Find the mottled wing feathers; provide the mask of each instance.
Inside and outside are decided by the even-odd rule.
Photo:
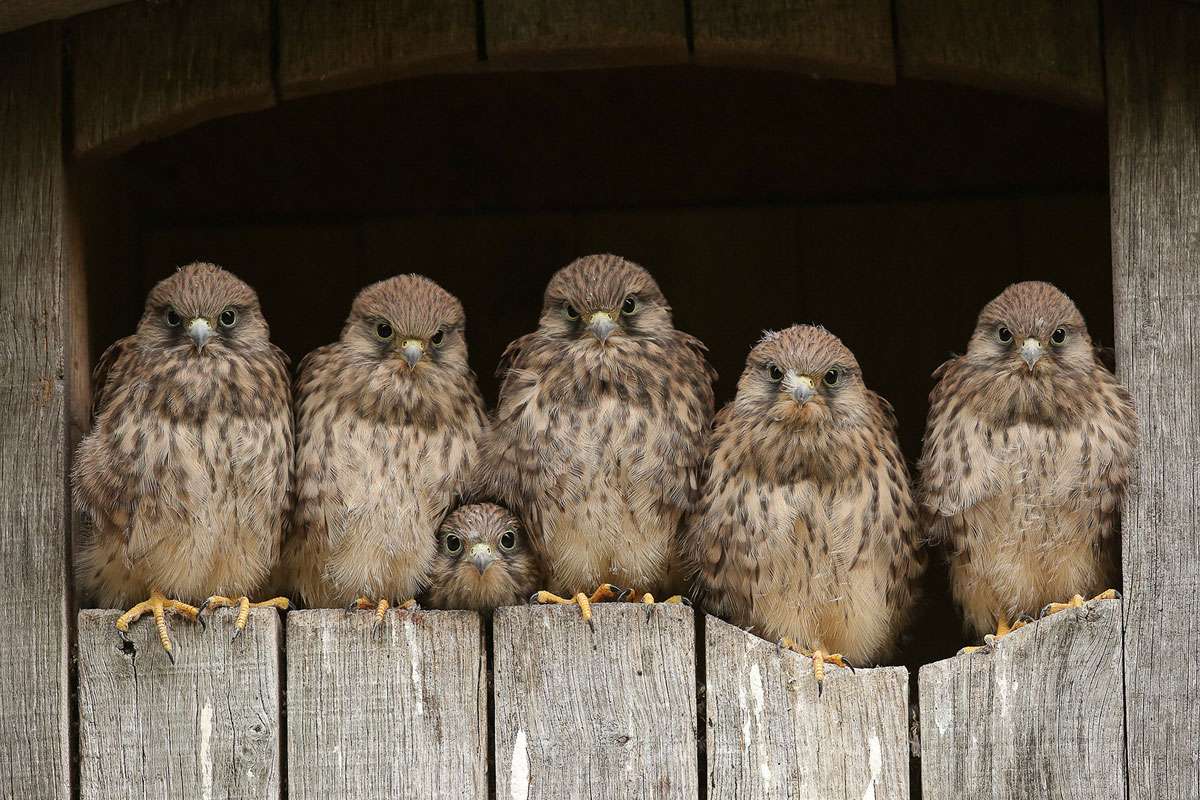
[[[129,336],[118,340],[108,347],[101,356],[92,372],[92,396],[91,415],[93,420],[101,414],[112,395],[115,388],[121,383],[129,349],[134,346],[135,336]]]

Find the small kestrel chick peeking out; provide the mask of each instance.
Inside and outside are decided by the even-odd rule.
[[[1131,397],[1099,359],[1080,311],[1066,295],[1047,282],[1014,283],[983,308],[965,354],[948,360],[936,372],[921,462],[921,502],[932,521],[930,537],[948,545],[952,594],[963,611],[967,628],[978,637],[994,631],[998,638],[1021,626],[1020,617],[1082,604],[1084,596],[1116,597],[1110,587],[1117,578],[1116,519],[1131,471],[1136,439],[1136,417]]]
[[[490,612],[497,607],[524,604],[540,588],[541,572],[523,527],[514,514],[500,506],[489,502],[462,506],[448,516],[438,531],[438,549],[426,602],[431,607],[441,609],[460,609]]]

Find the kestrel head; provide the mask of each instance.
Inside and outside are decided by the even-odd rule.
[[[552,277],[545,291],[540,327],[542,333],[589,349],[602,350],[621,347],[637,340],[662,336],[673,330],[671,309],[655,281],[644,268],[615,255],[592,255],[578,259],[560,270]]]
[[[536,558],[525,537],[523,528],[516,516],[501,506],[491,503],[478,503],[461,507],[448,516],[438,530],[438,554],[433,571],[431,595],[439,607],[487,610],[497,606],[521,602],[536,589],[540,575]]]
[[[355,299],[341,335],[341,341],[363,359],[392,367],[398,376],[419,376],[424,371],[447,365],[465,366],[467,362],[464,310],[460,302],[434,282],[420,275],[410,274],[397,276],[370,285],[361,290]]]
[[[1050,283],[1030,281],[1011,285],[982,309],[968,347],[967,358],[974,365],[992,370],[999,376],[1035,381],[1065,372],[1085,372],[1093,366],[1093,348],[1083,317],[1070,299]]]
[[[150,292],[136,333],[139,345],[156,350],[172,351],[177,354],[199,357],[218,357],[239,351],[243,352],[269,346],[269,328],[261,312],[257,296],[252,288],[228,271],[210,263],[193,263],[178,269],[175,273],[161,281]]]
[[[840,428],[853,426],[867,417],[870,407],[858,362],[851,351],[834,335],[821,326],[795,325],[779,332],[767,332],[749,354],[746,367],[739,380],[735,408],[739,414],[748,417],[764,417],[774,421],[815,428]]]

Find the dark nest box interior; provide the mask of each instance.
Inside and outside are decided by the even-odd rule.
[[[455,293],[466,306],[471,357],[489,404],[496,396],[495,364],[507,342],[535,327],[545,283],[553,271],[587,252],[616,252],[649,268],[674,307],[678,327],[703,339],[720,374],[718,403],[731,399],[747,352],[764,329],[816,321],[836,332],[857,355],[869,385],[894,402],[909,462],[918,457],[933,369],[965,345],[979,308],[1010,282],[1036,278],[1055,282],[1078,302],[1098,343],[1112,344],[1113,320],[1104,110],[937,82],[903,79],[891,86],[832,80],[758,66],[684,64],[593,70],[481,71],[419,77],[284,102],[271,108],[213,120],[113,155],[91,154],[76,161],[70,178],[86,274],[87,324],[74,336],[74,362],[82,367],[136,325],[147,289],[178,265],[204,259],[227,267],[257,288],[275,340],[297,361],[311,349],[336,338],[353,297],[367,283],[401,272],[422,272]],[[962,642],[938,566],[929,570],[927,608],[900,660],[912,667],[949,654]]]

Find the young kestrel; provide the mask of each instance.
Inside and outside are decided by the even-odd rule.
[[[468,480],[485,419],[476,377],[468,365],[464,310],[460,302],[434,282],[420,275],[402,275],[368,286],[356,298],[338,341],[309,353],[300,366],[296,395],[297,425],[295,521],[285,551],[286,578],[310,607],[333,607],[351,604],[375,609],[380,620],[393,599],[407,606],[427,585],[437,552],[436,529],[457,498],[468,490]]]
[[[981,636],[993,630],[1001,637],[1048,604],[1055,611],[1095,594],[1110,598],[1117,572],[1114,533],[1119,506],[1129,477],[1136,439],[1136,419],[1131,397],[1098,358],[1080,312],[1068,297],[1048,283],[1026,282],[1012,285],[983,308],[965,354],[948,360],[933,374],[938,381],[930,396],[930,409],[921,464],[921,500],[932,521],[931,536],[949,546],[951,589],[970,630]],[[1068,605],[1053,602],[1070,597]]]
[[[924,565],[907,468],[896,438],[896,423],[890,404],[865,386],[858,361],[837,337],[820,327],[799,325],[767,334],[751,351],[734,400],[717,415],[701,500],[689,528],[689,552],[696,561],[697,589],[709,609],[771,641],[784,642],[812,658],[820,681],[824,662],[870,664],[889,657],[914,605],[914,587]]]
[[[678,524],[694,502],[707,428],[712,415],[714,372],[706,362],[702,343],[674,328],[670,306],[652,277],[642,267],[613,255],[595,255],[578,259],[554,274],[547,287],[538,329],[509,344],[497,374],[504,377],[486,455],[488,492],[516,510],[530,526],[530,536],[548,574],[549,588],[558,595],[572,596],[590,621],[587,592],[597,589],[592,598],[613,595],[613,584],[646,593],[642,599],[676,588]],[[541,601],[563,601],[547,592],[539,595]]]
[[[507,509],[492,503],[478,503],[460,507],[448,516],[438,531],[438,549],[426,602],[431,608],[476,610],[487,613],[498,607],[525,603],[540,586],[541,576],[539,565],[518,519]]]
[[[263,586],[277,559],[288,511],[292,464],[292,420],[287,356],[269,341],[269,331],[254,290],[232,274],[212,264],[195,263],[182,268],[152,288],[135,333],[114,343],[101,357],[94,374],[93,428],[79,445],[72,473],[74,497],[89,524],[79,552],[78,574],[85,594],[98,604],[124,606],[142,599],[116,622],[122,635],[141,614],[152,611],[164,650],[175,660],[164,619],[165,610],[197,619],[196,603],[241,606],[236,629],[244,628],[251,604],[246,596]],[[286,608],[286,600],[278,598],[265,604]]]

